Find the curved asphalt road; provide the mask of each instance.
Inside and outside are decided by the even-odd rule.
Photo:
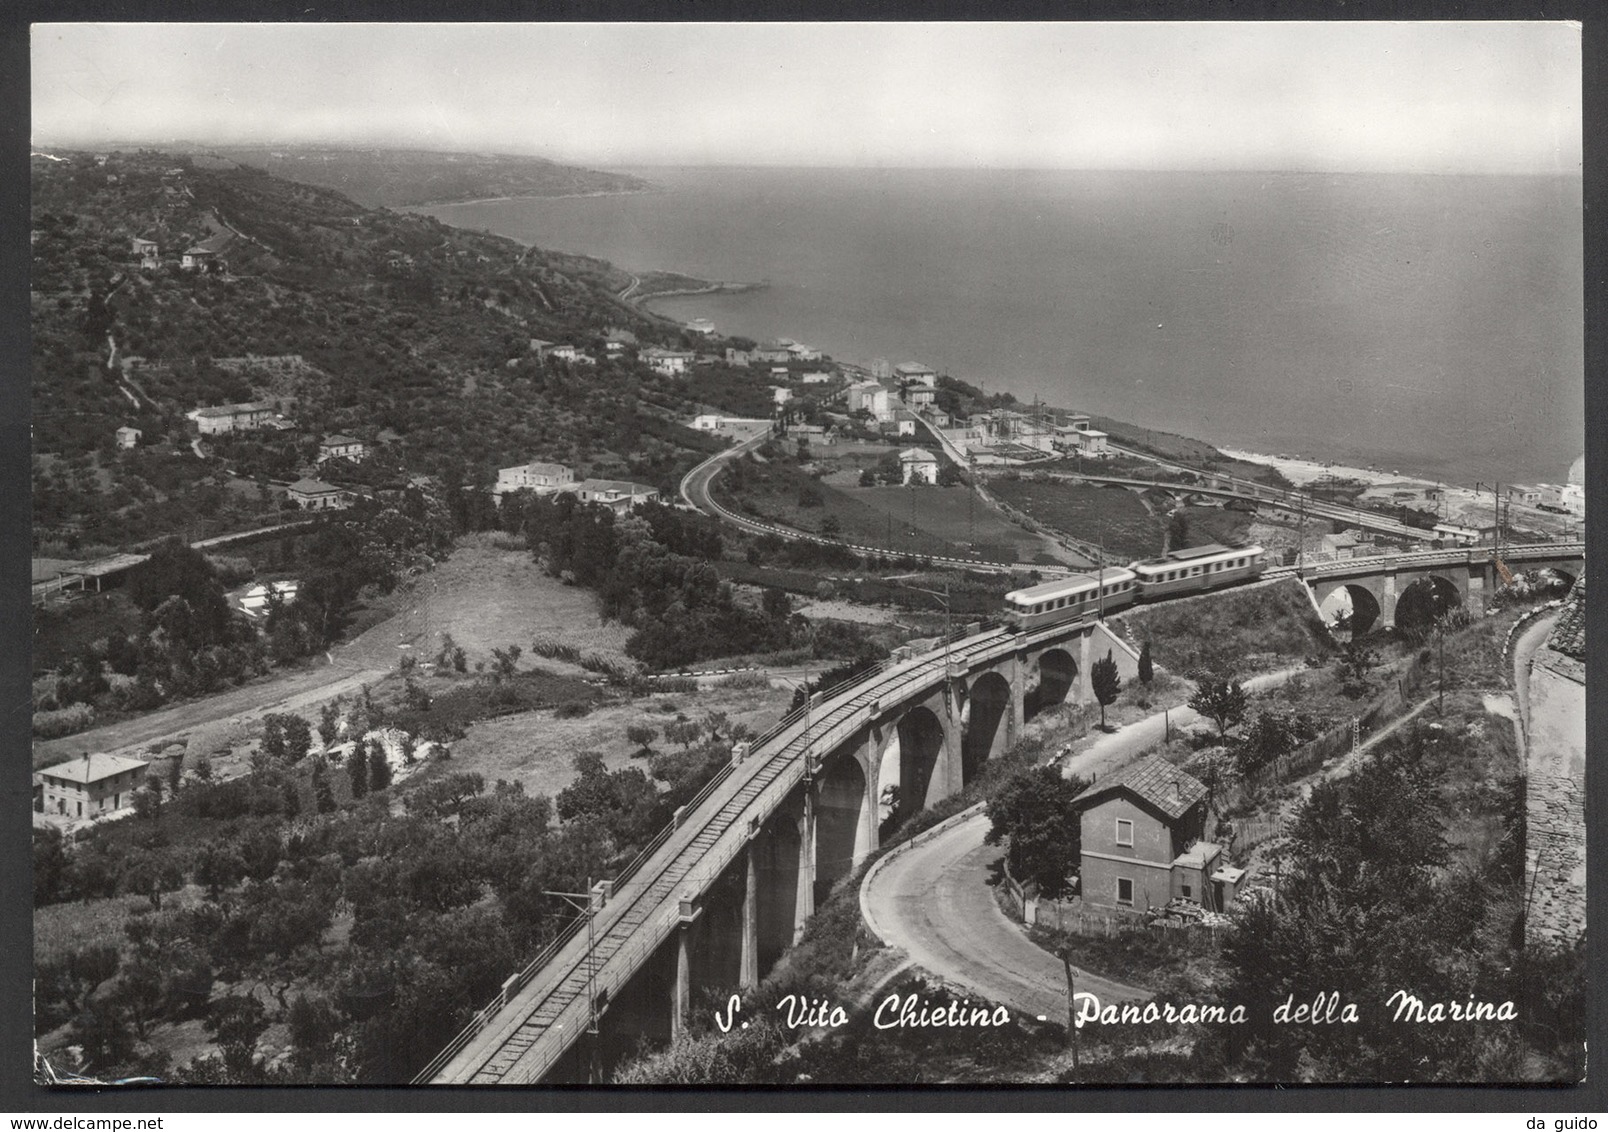
[[[1004,849],[983,843],[991,823],[984,811],[929,840],[904,850],[868,876],[862,891],[862,909],[877,936],[905,950],[917,965],[951,983],[1033,1015],[1061,1022],[1065,1017],[1065,975],[1060,961],[1030,942],[1023,929],[1000,911],[988,884]],[[1095,739],[1061,762],[1063,774],[1105,774],[1128,763],[1164,740],[1164,713],[1158,713]],[[1149,992],[1074,967],[1076,991],[1095,994],[1103,1004],[1151,996]],[[1262,690],[1305,670],[1303,664],[1246,680],[1247,689]],[[1182,706],[1169,711],[1173,726],[1186,727],[1200,722],[1198,714]]]
[[[934,838],[899,854],[869,877],[863,902],[875,932],[888,943],[903,948],[918,966],[943,978],[946,982],[1035,1017],[1064,1024],[1066,1017],[1066,983],[1062,961],[1034,945],[1020,928],[1001,911],[987,882],[1004,850],[982,843],[991,822],[981,811]],[[1103,1003],[1150,998],[1150,992],[1075,969],[1075,990],[1095,994]]]

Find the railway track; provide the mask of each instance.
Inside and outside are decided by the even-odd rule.
[[[754,534],[771,534],[785,539],[841,547],[863,555],[899,556],[908,554],[886,548],[850,543],[755,520],[734,513],[717,502],[710,489],[710,483],[724,461],[757,447],[766,439],[766,434],[761,434],[712,456],[688,472],[682,479],[679,490],[686,502],[697,510]],[[931,555],[907,555],[926,563],[981,572],[1010,574],[1031,571],[1046,575],[1061,575],[1075,572],[1072,567],[1032,563],[1005,563]]]
[[[613,882],[613,892],[592,915],[590,945],[583,931],[584,917],[544,951],[415,1078],[416,1083],[530,1084],[539,1081],[590,1022],[594,993],[607,1000],[679,926],[680,899],[689,890],[700,895],[741,852],[751,835],[812,769],[809,752],[838,746],[888,705],[925,693],[932,682],[943,678],[948,661],[973,663],[1066,631],[1063,625],[1021,637],[998,627],[950,641],[947,655],[942,644],[921,657],[881,666],[814,697],[818,702],[794,711],[757,740],[742,763],[727,767]]]

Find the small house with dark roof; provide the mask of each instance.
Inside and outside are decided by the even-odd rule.
[[[217,254],[216,250],[197,245],[190,248],[181,253],[180,265],[183,270],[211,270],[217,261]]]
[[[351,505],[351,500],[347,493],[333,485],[309,478],[302,478],[291,484],[288,490],[289,497],[296,505],[304,510],[317,511],[335,509],[345,509]]]
[[[1244,871],[1229,867],[1220,846],[1204,840],[1208,789],[1200,781],[1158,755],[1151,755],[1090,786],[1074,801],[1081,813],[1081,855],[1080,892],[1084,905],[1092,909],[1141,912],[1161,908],[1175,900],[1192,901],[1213,912],[1229,908]]]

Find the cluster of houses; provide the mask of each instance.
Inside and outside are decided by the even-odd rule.
[[[217,248],[208,246],[206,242],[191,247],[180,253],[179,268],[188,271],[221,271],[224,265]],[[139,265],[142,270],[158,270],[162,265],[160,246],[157,241],[142,237],[134,237],[131,242],[131,254],[139,259]]]
[[[617,514],[627,514],[638,505],[660,501],[660,494],[657,489],[632,482],[591,478],[576,481],[572,470],[562,464],[539,462],[500,469],[497,482],[490,490],[500,506],[503,496],[520,491],[526,491],[543,496],[573,492],[582,503],[595,503],[607,506]]]

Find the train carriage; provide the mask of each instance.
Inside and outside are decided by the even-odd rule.
[[[1254,545],[1238,548],[1225,547],[1219,543],[1170,552],[1160,558],[1133,564],[1140,600],[1145,601],[1191,593],[1199,593],[1253,579],[1261,575],[1266,566],[1266,553],[1262,547]]]
[[[1096,618],[1123,609],[1134,602],[1137,592],[1135,571],[1122,567],[1107,567],[1095,575],[1075,574],[1059,580],[1008,593],[1005,599],[1005,621],[1015,630],[1029,630],[1052,624]]]

